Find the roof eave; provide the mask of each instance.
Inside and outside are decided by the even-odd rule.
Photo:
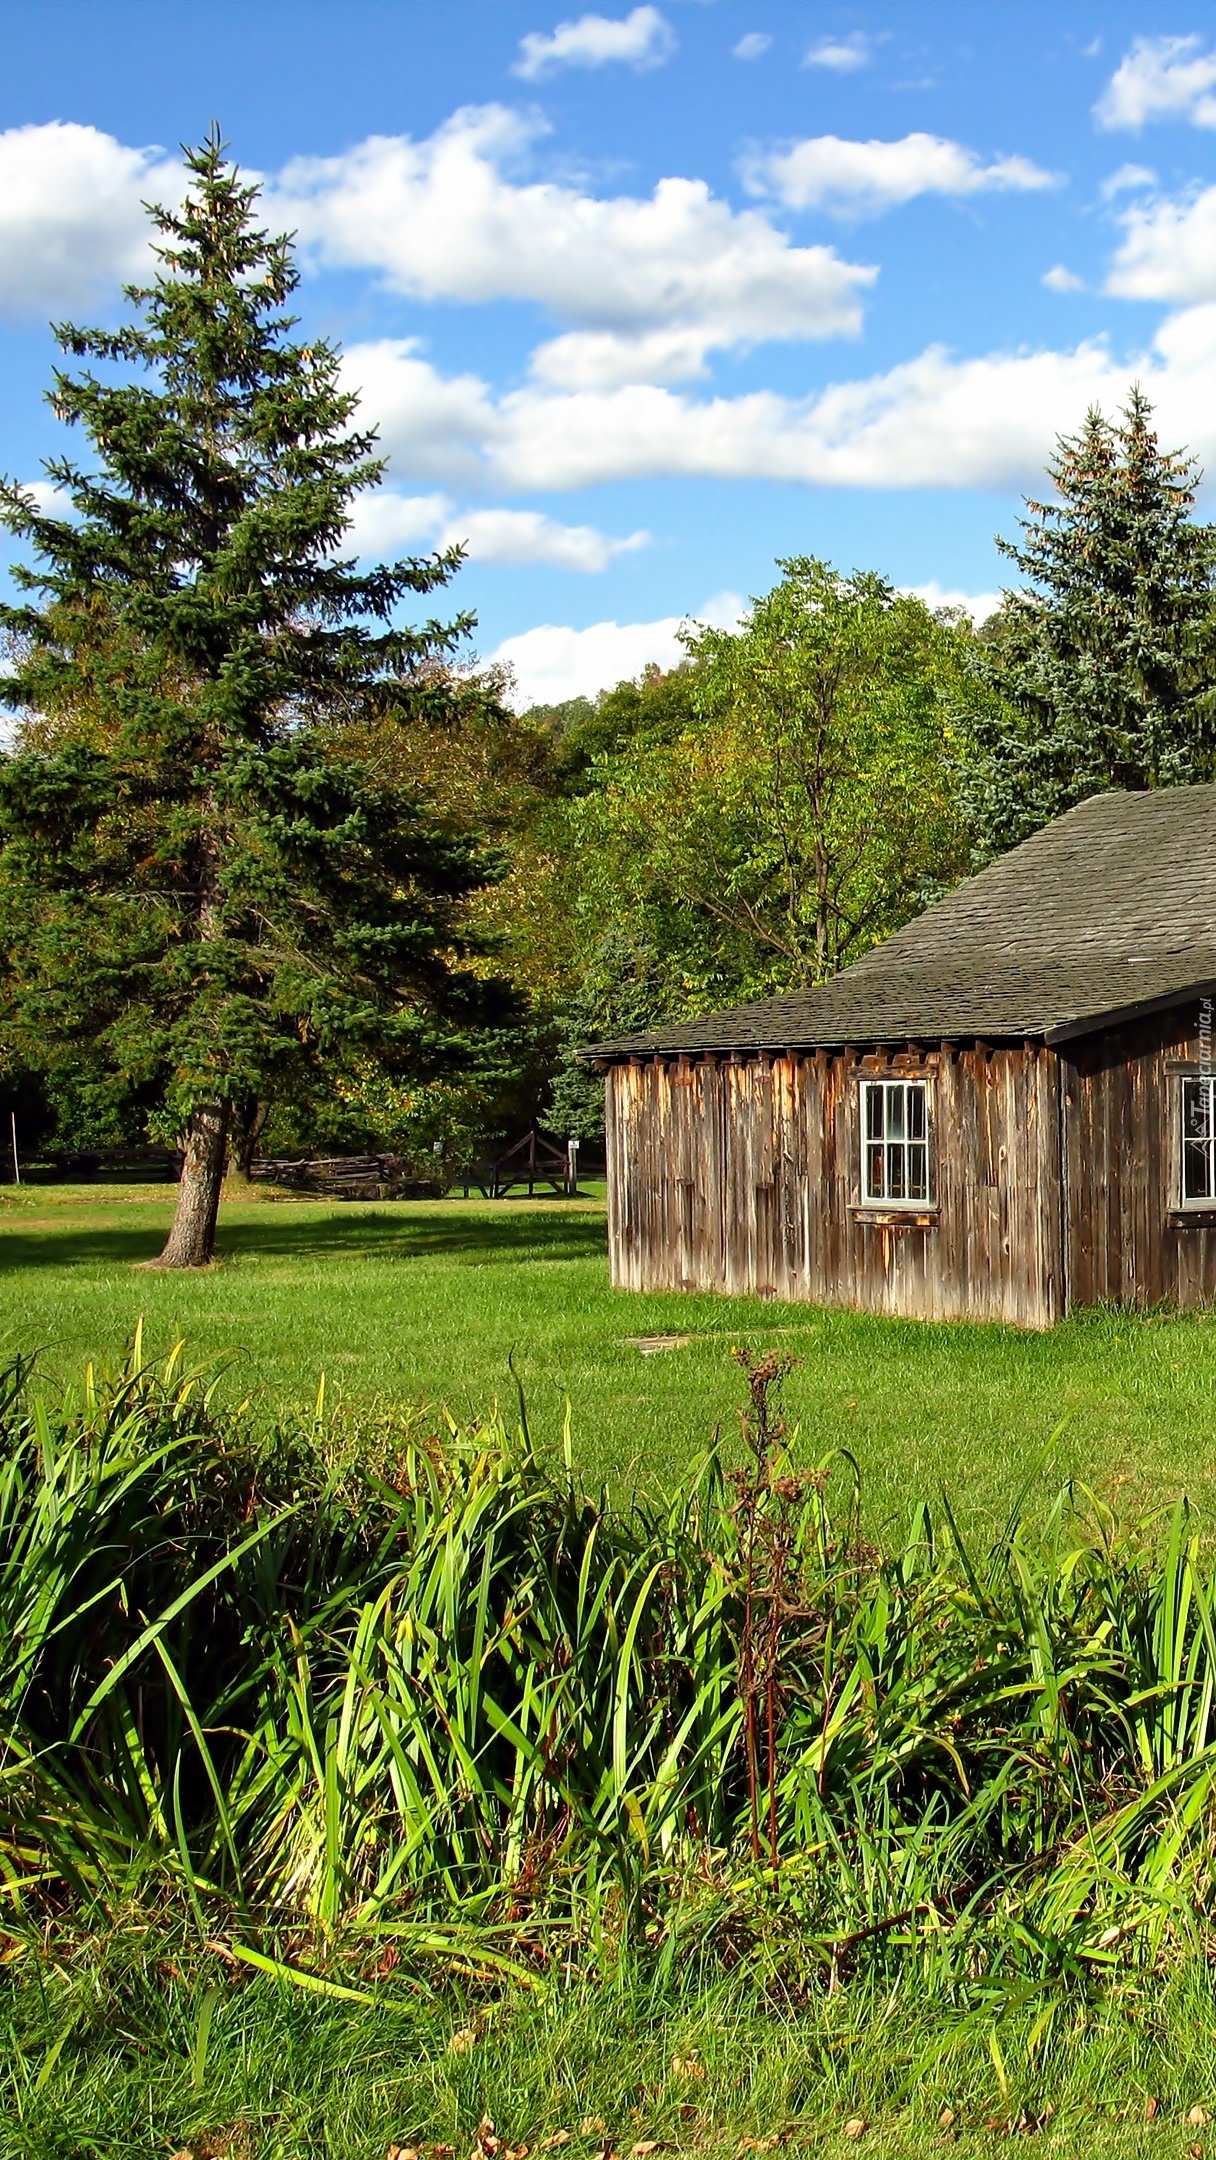
[[[894,1030],[864,1034],[844,1029],[812,1040],[789,1035],[745,1043],[707,1040],[693,1044],[678,1044],[646,1038],[586,1046],[573,1053],[578,1062],[591,1067],[664,1059],[713,1057],[744,1060],[754,1057],[809,1056],[818,1052],[871,1051],[907,1044],[923,1048],[974,1041],[994,1045],[1047,1039],[1042,1025],[1009,1028],[963,1029],[937,1032]]]
[[[1072,1019],[1044,1030],[1044,1041],[1050,1047],[1160,1012],[1171,1010],[1191,999],[1210,993],[1216,998],[1216,978],[1205,977],[1180,989]]]

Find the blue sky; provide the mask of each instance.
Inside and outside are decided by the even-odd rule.
[[[464,536],[471,554],[455,592],[478,612],[477,650],[512,662],[522,697],[572,695],[671,656],[681,615],[727,619],[772,581],[775,556],[810,551],[936,595],[991,596],[1003,577],[992,534],[1009,530],[1059,431],[1075,428],[1092,400],[1112,410],[1135,374],[1157,400],[1163,433],[1216,469],[1216,8],[1083,0],[903,0],[883,6],[692,0],[581,9],[540,0],[172,0],[6,0],[0,107],[0,467],[31,481],[59,433],[41,398],[53,356],[47,317],[114,320],[121,280],[141,269],[142,197],[174,193],[177,145],[218,120],[240,163],[264,176],[272,216],[300,233],[305,321],[339,340],[392,463],[386,493],[360,511],[357,542],[389,555]]]

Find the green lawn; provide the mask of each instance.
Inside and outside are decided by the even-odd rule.
[[[1209,2150],[1216,2099],[1211,1974],[1199,1955],[1179,1972],[1143,1975],[1086,2004],[1077,1977],[1046,1976],[1042,1993],[993,1985],[990,2002],[923,2000],[918,1986],[840,1989],[783,2005],[703,1969],[695,1952],[652,1981],[603,1947],[580,1981],[553,1971],[545,1988],[484,1999],[454,1975],[434,2003],[388,1966],[356,1959],[352,2000],[326,2000],[236,1969],[219,1944],[160,1939],[139,1914],[129,1928],[5,1932],[1,2005],[8,2043],[0,2080],[0,2160],[75,2160],[76,2154],[167,2152],[287,2160],[307,2151],[347,2160],[409,2144],[430,2160],[469,2152],[484,2113],[507,2139],[539,2149],[561,2137],[573,2160],[650,2148],[730,2160],[744,2150],[859,2151],[887,2160],[990,2154],[1006,2121],[1041,2124],[1037,2147],[1099,2160],[1144,2160]],[[1188,1488],[1216,1523],[1216,1318],[1091,1314],[1040,1337],[1002,1329],[887,1322],[753,1301],[612,1293],[599,1199],[338,1206],[265,1198],[225,1208],[220,1266],[186,1278],[138,1270],[158,1250],[173,1198],[165,1187],[119,1185],[0,1192],[0,1332],[10,1350],[37,1348],[48,1373],[69,1376],[89,1357],[115,1358],[140,1315],[155,1348],[185,1333],[194,1358],[227,1360],[229,1388],[309,1404],[321,1371],[340,1398],[447,1403],[459,1418],[513,1399],[512,1356],[544,1443],[557,1447],[568,1396],[577,1461],[589,1478],[674,1477],[720,1424],[731,1434],[740,1390],[731,1344],[778,1345],[800,1359],[787,1395],[811,1455],[846,1444],[862,1465],[872,1528],[945,1484],[965,1517],[990,1519],[1033,1474],[1041,1497],[1070,1470],[1106,1486],[1125,1480],[1123,1512]],[[668,1352],[644,1356],[630,1338],[668,1332],[688,1339]],[[943,2106],[957,2118],[948,2143],[938,2124]],[[1042,2023],[1058,1983],[1061,2020]]]
[[[0,1200],[1,1335],[9,1348],[37,1348],[48,1372],[71,1373],[89,1356],[114,1357],[141,1314],[153,1346],[184,1333],[194,1357],[232,1360],[232,1385],[311,1402],[322,1370],[331,1396],[446,1403],[458,1419],[513,1400],[512,1357],[539,1434],[556,1447],[568,1396],[577,1458],[588,1478],[673,1477],[720,1424],[733,1433],[740,1383],[728,1355],[731,1344],[778,1345],[801,1360],[786,1397],[811,1455],[847,1445],[861,1463],[872,1523],[945,1486],[971,1511],[1003,1508],[1039,1464],[1040,1486],[1070,1472],[1103,1484],[1122,1479],[1128,1509],[1187,1489],[1216,1520],[1216,1318],[1085,1314],[1042,1336],[1000,1328],[893,1322],[750,1300],[614,1293],[608,1285],[599,1199],[339,1205],[267,1199],[226,1206],[221,1225],[222,1264],[197,1276],[164,1276],[135,1268],[158,1249],[173,1197],[165,1186],[8,1187]],[[628,1339],[663,1332],[688,1336],[685,1346],[645,1356]]]

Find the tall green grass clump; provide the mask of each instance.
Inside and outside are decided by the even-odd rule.
[[[1017,1514],[988,1552],[969,1551],[945,1503],[921,1509],[899,1550],[870,1543],[848,1460],[803,1466],[778,1411],[782,1361],[747,1359],[743,1466],[728,1473],[713,1449],[672,1496],[620,1506],[584,1493],[571,1467],[542,1463],[522,1421],[439,1432],[390,1417],[354,1433],[321,1414],[261,1430],[247,1411],[224,1411],[179,1356],[149,1366],[137,1353],[124,1371],[52,1401],[18,1360],[0,1383],[0,1885],[11,1931],[153,1912],[236,1959],[334,1987],[337,1967],[517,1975],[547,1986],[627,1956],[655,1972],[750,1973],[770,1997],[803,2002],[851,1982],[913,1982],[964,2005],[987,1993],[1052,2006],[1117,1974],[1157,1974],[1207,1946],[1216,1741],[1212,1588],[1185,1501],[1165,1523],[1127,1528],[1094,1496],[1065,1490],[1037,1524]]]

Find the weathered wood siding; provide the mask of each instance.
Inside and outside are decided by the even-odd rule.
[[[971,1316],[1045,1327],[1063,1310],[1058,1063],[1051,1051],[1028,1044],[891,1057],[819,1053],[733,1061],[710,1058],[655,1060],[615,1066],[608,1074],[609,1233],[613,1280],[620,1287],[721,1289],[926,1318]],[[929,1079],[935,1193],[929,1221],[881,1220],[860,1209],[860,1078],[880,1073]]]
[[[1144,1307],[1164,1300],[1185,1307],[1216,1300],[1216,1212],[1182,1214],[1179,1153],[1181,1076],[1188,1064],[1196,1071],[1200,1048],[1198,1004],[1094,1035],[1060,1050],[1065,1107],[1069,1303],[1075,1306],[1104,1300]]]

